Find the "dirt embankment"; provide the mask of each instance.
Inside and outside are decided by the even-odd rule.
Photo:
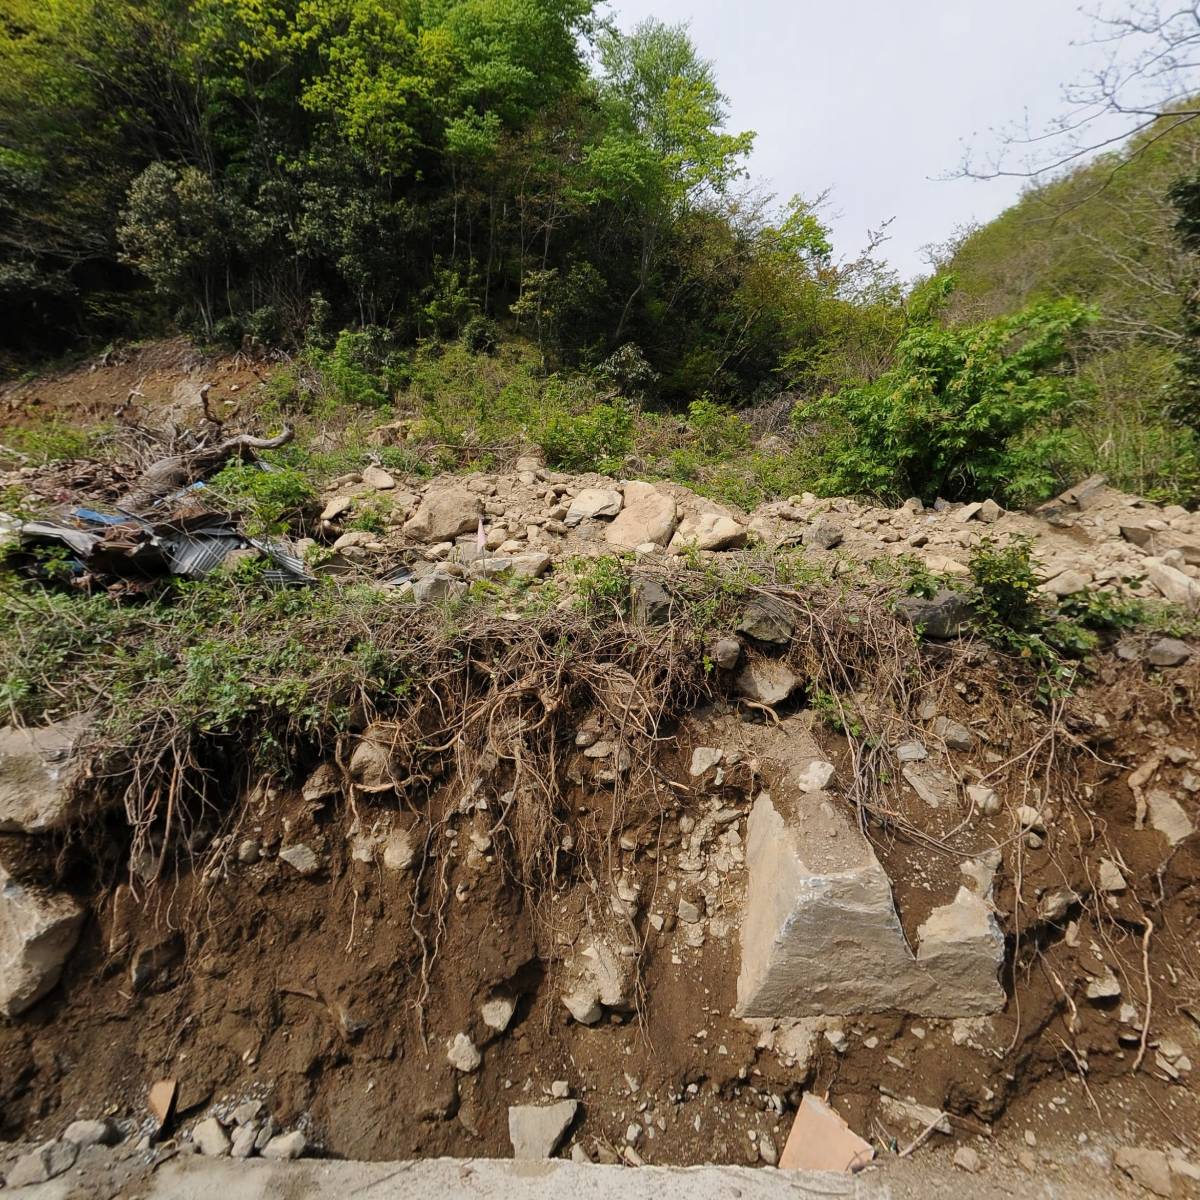
[[[237,1142],[239,1111],[257,1132],[302,1131],[307,1152],[349,1158],[511,1155],[511,1110],[578,1101],[552,1146],[575,1157],[624,1163],[778,1163],[804,1095],[825,1096],[878,1156],[970,1149],[958,1167],[1069,1182],[1072,1153],[1110,1165],[1113,1190],[1163,1184],[1180,1197],[1195,1187],[1200,991],[1194,948],[1200,908],[1200,736],[1195,709],[1200,660],[1173,639],[1131,634],[1094,660],[1069,697],[1031,703],[1025,676],[962,629],[922,643],[861,565],[900,546],[962,564],[975,540],[1032,531],[1056,572],[1148,592],[1147,557],[1191,581],[1191,515],[1165,512],[1097,488],[1041,515],[884,509],[804,498],[744,515],[671,486],[559,475],[527,460],[512,474],[433,482],[360,475],[332,483],[310,533],[339,559],[339,578],[372,579],[396,593],[389,654],[425,641],[439,649],[417,688],[355,697],[336,736],[300,738],[274,772],[250,771],[252,730],[205,746],[180,812],[149,794],[132,828],[128,808],[79,808],[81,791],[104,798],[136,753],[71,735],[64,745],[5,743],[0,786],[0,854],[6,903],[55,930],[56,970],[13,922],[0,929],[11,969],[0,1039],[0,1114],[8,1164],[79,1117],[116,1119],[127,1160],[144,1166],[225,1126]],[[572,559],[629,551],[633,602],[609,617],[571,605]],[[712,580],[782,561],[796,547],[830,579],[798,585],[778,575],[720,588]],[[780,908],[779,945],[755,961],[749,931],[766,897]],[[524,579],[509,608],[472,608],[471,583]],[[390,502],[382,532],[345,529],[347,515],[382,496]],[[749,1020],[740,1014],[757,979],[778,1010]],[[177,1087],[161,1130],[147,1093],[162,1079]],[[87,1177],[90,1187],[120,1190],[118,1172]],[[65,787],[80,762],[100,774]],[[859,890],[851,904],[835,900],[847,879]],[[947,616],[930,601],[919,628]]]

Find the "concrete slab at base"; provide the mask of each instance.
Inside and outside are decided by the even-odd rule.
[[[311,1200],[438,1200],[454,1197],[476,1197],[491,1200],[661,1200],[666,1195],[695,1200],[882,1200],[890,1194],[882,1180],[820,1172],[781,1171],[732,1166],[670,1167],[629,1167],[577,1164],[565,1159],[537,1163],[494,1159],[436,1159],[378,1163],[312,1160],[277,1163],[259,1159],[235,1160],[190,1156],[169,1161],[135,1191],[144,1200]],[[22,1200],[64,1200],[79,1195],[80,1180],[70,1172],[48,1183],[19,1190]]]

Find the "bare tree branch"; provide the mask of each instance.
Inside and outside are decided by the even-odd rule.
[[[1014,178],[1037,179],[1050,176],[1153,130],[1153,137],[1139,139],[1130,156],[1137,157],[1158,140],[1200,116],[1200,3],[1179,5],[1147,0],[1129,5],[1110,0],[1106,6],[1086,12],[1094,24],[1094,36],[1085,44],[1108,48],[1104,63],[1063,88],[1064,111],[1039,129],[1029,129],[1028,122],[997,131],[998,149],[982,164],[969,150],[954,177],[979,179]]]

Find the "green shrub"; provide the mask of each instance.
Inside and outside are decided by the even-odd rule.
[[[227,315],[216,320],[213,325],[211,339],[216,345],[230,349],[236,349],[240,347],[243,338],[244,328],[241,319],[232,315]]]
[[[624,343],[598,366],[596,372],[601,380],[614,387],[623,395],[630,397],[641,397],[652,387],[658,377],[640,348],[634,343]]]
[[[382,409],[387,406],[398,378],[398,359],[390,332],[377,326],[368,326],[358,330],[343,330],[338,336],[332,350],[327,352],[319,349],[309,350],[309,362],[320,371],[325,387],[342,403],[365,408]]]
[[[1040,630],[1045,622],[1045,601],[1037,589],[1040,580],[1032,562],[1032,541],[1023,536],[1002,547],[995,540],[988,538],[981,540],[971,555],[969,569],[975,592],[975,609],[982,629],[989,640],[1003,640],[1012,634],[1025,635]]]
[[[750,440],[750,431],[747,425],[733,412],[706,395],[690,403],[688,410],[688,426],[700,449],[710,457],[728,457],[746,449]]]
[[[463,346],[473,354],[484,354],[491,355],[495,353],[499,344],[499,328],[493,320],[480,314],[476,314],[467,320],[462,333]]]
[[[244,324],[245,332],[261,345],[272,346],[282,340],[283,326],[278,309],[272,305],[264,305],[254,310],[245,317]]]
[[[1037,591],[1040,580],[1032,560],[1032,540],[1019,537],[1003,548],[990,538],[980,542],[968,562],[973,586],[973,604],[980,633],[993,647],[1031,661],[1038,669],[1044,684],[1060,681],[1070,674],[1061,658],[1084,658],[1099,646],[1098,634],[1124,631],[1143,624],[1148,614],[1142,602],[1108,591],[1092,591],[1058,601]]]
[[[244,513],[247,531],[254,534],[283,532],[296,524],[316,496],[312,483],[300,470],[290,466],[277,466],[265,471],[255,464],[231,461],[209,481],[208,487],[217,498],[229,506]]]
[[[100,442],[106,430],[104,426],[87,428],[59,421],[6,431],[4,438],[7,445],[37,465],[95,457]]]
[[[873,382],[845,389],[793,414],[801,425],[816,416],[829,423],[823,491],[878,495],[892,500],[914,494],[930,502],[940,495],[954,500],[991,495],[1018,506],[1053,491],[1070,444],[1062,429],[1074,399],[1069,354],[1074,337],[1095,317],[1093,311],[1072,300],[1043,301],[1015,314],[974,325],[945,328],[937,324],[937,305],[949,295],[954,281],[942,279],[913,311],[911,324],[897,346],[894,366]]]
[[[622,402],[597,404],[577,415],[558,413],[549,418],[537,439],[550,465],[577,472],[590,471],[615,472],[632,447],[633,419],[630,409]]]
[[[612,555],[605,555],[591,559],[583,558],[573,559],[570,564],[574,574],[574,589],[581,605],[585,611],[608,615],[626,613],[629,604],[631,581],[627,567],[620,558]]]

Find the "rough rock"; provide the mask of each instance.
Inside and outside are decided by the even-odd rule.
[[[417,603],[433,603],[453,601],[465,595],[468,589],[466,583],[446,575],[435,573],[416,580],[413,584],[413,597]]]
[[[463,488],[443,487],[430,490],[421,501],[416,512],[404,525],[404,532],[413,538],[428,543],[451,541],[458,536],[476,530],[482,510],[482,503],[479,496]]]
[[[108,1118],[100,1120],[77,1120],[68,1125],[62,1136],[63,1140],[71,1142],[82,1149],[97,1145],[112,1146],[122,1141],[121,1131],[114,1121]]]
[[[46,1182],[64,1173],[74,1165],[79,1153],[79,1147],[70,1141],[48,1141],[19,1159],[7,1173],[6,1180],[8,1189],[15,1190],[23,1187]]]
[[[1083,592],[1091,586],[1093,581],[1093,576],[1089,573],[1074,569],[1067,569],[1039,586],[1038,592],[1059,598],[1063,598]]]
[[[843,1118],[829,1105],[810,1092],[805,1092],[779,1162],[780,1168],[788,1170],[830,1171],[852,1173],[866,1167],[875,1156],[871,1145],[852,1131]]]
[[[351,755],[349,766],[350,775],[359,789],[369,792],[378,792],[391,789],[393,785],[390,748],[395,734],[390,728],[382,725],[372,725],[366,729]]]
[[[472,1073],[478,1069],[482,1061],[482,1056],[470,1038],[466,1033],[460,1032],[448,1041],[446,1057],[452,1066],[456,1069],[465,1073]]]
[[[911,740],[898,744],[894,749],[894,753],[898,762],[905,763],[925,761],[928,757],[928,752],[924,744],[916,740]]]
[[[912,596],[900,598],[895,609],[898,616],[921,630],[923,636],[937,640],[947,640],[958,636],[969,627],[972,612],[969,600],[961,593],[944,589],[929,599]]]
[[[511,571],[513,576],[518,579],[533,579],[540,578],[548,572],[552,564],[551,556],[544,552],[532,551],[527,553],[515,554],[510,557]]]
[[[481,1018],[487,1027],[497,1032],[504,1032],[510,1024],[516,1009],[516,1001],[510,996],[497,996],[483,1003],[481,1007]]]
[[[1085,989],[1085,994],[1088,999],[1095,1002],[1107,1002],[1115,999],[1121,995],[1121,984],[1111,969],[1107,969],[1104,974],[1089,981]]]
[[[946,717],[939,717],[934,721],[933,733],[942,740],[949,749],[965,752],[971,750],[975,743],[975,736],[970,729],[958,722]]]
[[[251,1099],[237,1106],[230,1115],[235,1125],[240,1126],[247,1125],[259,1117],[264,1107],[262,1100]]]
[[[287,863],[303,876],[309,876],[315,874],[320,868],[320,860],[314,851],[307,845],[302,842],[279,850],[279,859]]]
[[[737,627],[738,631],[761,642],[782,645],[789,643],[794,633],[794,621],[790,611],[783,602],[766,597],[748,603]]]
[[[1194,827],[1192,820],[1179,802],[1168,793],[1160,789],[1154,789],[1146,795],[1146,803],[1152,827],[1162,834],[1173,847],[1192,834]]]
[[[306,1138],[301,1130],[294,1131],[271,1138],[261,1150],[262,1158],[287,1161],[296,1159],[302,1156],[307,1146]]]
[[[303,786],[302,797],[306,802],[315,803],[337,796],[341,790],[341,776],[335,764],[327,762],[319,765],[309,776]]]
[[[993,815],[1000,811],[1001,803],[998,795],[994,789],[982,784],[967,785],[966,792],[968,801],[973,805],[984,815]]]
[[[721,748],[705,747],[696,747],[693,751],[689,768],[689,773],[693,779],[704,775],[719,765],[724,756],[724,752]]]
[[[795,784],[803,793],[819,793],[825,790],[832,780],[836,769],[833,764],[823,760],[814,760],[795,776]]]
[[[60,978],[65,961],[75,946],[85,914],[71,897],[60,894],[34,893],[18,883],[0,866],[0,1013],[12,1018],[27,1010],[53,988]]]
[[[254,1149],[261,1154],[269,1143],[280,1133],[279,1128],[273,1117],[268,1115],[258,1131],[254,1141]]]
[[[616,517],[621,511],[623,504],[622,494],[615,489],[603,488],[585,488],[573,498],[563,522],[569,527],[578,526],[584,519],[609,518]]]
[[[744,546],[749,532],[746,527],[727,514],[709,510],[694,517],[685,518],[679,525],[667,549],[676,554],[688,547],[703,551],[718,551]]]
[[[960,1146],[955,1152],[953,1158],[953,1166],[972,1174],[976,1173],[981,1169],[982,1163],[980,1156],[974,1149],[968,1146]]]
[[[820,516],[803,531],[802,541],[805,546],[826,550],[830,550],[840,545],[844,538],[844,529],[842,523],[829,515],[825,514]]]
[[[1200,583],[1183,572],[1157,559],[1148,558],[1143,561],[1148,579],[1168,601],[1189,608],[1200,607]]]
[[[709,648],[708,655],[717,668],[724,670],[732,670],[738,665],[742,654],[742,646],[740,641],[733,637],[725,637],[719,639]]]
[[[407,830],[393,830],[385,842],[382,860],[385,867],[390,870],[407,870],[412,864],[415,858],[415,848],[413,838]]]
[[[644,625],[665,625],[671,620],[672,600],[670,593],[657,580],[639,579],[634,582],[631,591],[633,617],[637,623]]]
[[[602,1016],[604,1007],[622,1009],[629,1007],[629,993],[632,982],[632,961],[624,956],[605,939],[597,937],[577,952],[567,970],[567,989],[562,996],[564,1005],[575,1019],[583,1024],[595,1024]]]
[[[1098,879],[1100,890],[1109,893],[1118,893],[1124,891],[1127,886],[1125,878],[1118,865],[1110,859],[1102,858],[1099,864]]]
[[[396,484],[392,475],[382,468],[374,465],[369,465],[362,472],[362,481],[363,485],[379,490],[390,490],[395,488]]]
[[[605,541],[613,547],[632,550],[645,543],[666,547],[675,529],[677,518],[677,505],[675,499],[648,484],[633,482],[625,485],[624,508],[604,531]]]
[[[1063,492],[1057,499],[1059,503],[1072,505],[1081,510],[1085,510],[1094,506],[1102,496],[1107,484],[1107,476],[1101,473],[1097,473],[1087,477],[1072,487]]]
[[[574,1119],[578,1110],[578,1101],[564,1100],[556,1104],[510,1106],[508,1110],[508,1124],[510,1140],[513,1147],[513,1158],[519,1160],[543,1160],[551,1157]]]
[[[1154,666],[1163,667],[1172,667],[1184,664],[1191,656],[1191,648],[1184,642],[1171,638],[1162,638],[1155,642],[1146,652],[1146,660]]]
[[[1114,1165],[1138,1185],[1159,1196],[1170,1197],[1174,1195],[1174,1190],[1169,1161],[1165,1153],[1161,1151],[1137,1147],[1120,1147],[1114,1155]]]
[[[220,1122],[214,1117],[209,1117],[197,1124],[192,1134],[192,1139],[202,1154],[212,1157],[221,1157],[230,1154],[231,1142]]]
[[[899,1010],[923,1015],[951,1017],[982,1015],[1000,1010],[1006,998],[998,978],[1004,952],[1004,938],[986,902],[964,886],[953,901],[934,910],[920,929],[916,956],[908,947],[894,904],[888,877],[857,825],[819,793],[797,795],[777,803],[765,792],[760,794],[749,817],[746,854],[748,887],[742,927],[741,970],[738,981],[738,1009],[743,1017],[795,1017]]]
[[[351,497],[346,495],[338,495],[330,499],[324,507],[320,515],[320,521],[332,521],[347,512],[352,507],[353,501]]]
[[[734,687],[738,695],[758,703],[770,706],[778,705],[787,699],[801,682],[785,663],[774,659],[756,659],[747,663],[735,678]]]
[[[921,800],[932,808],[937,809],[951,800],[954,793],[954,786],[952,780],[942,772],[928,765],[916,765],[911,764],[903,766],[901,774],[903,778],[913,789]]]
[[[76,814],[68,789],[72,752],[91,722],[85,716],[31,729],[0,728],[0,833],[42,834],[64,830]]]
[[[920,1133],[928,1127],[949,1136],[953,1131],[948,1115],[940,1109],[883,1094],[880,1099],[880,1112],[888,1124],[898,1124],[916,1133]]]
[[[254,1151],[258,1132],[257,1124],[251,1123],[239,1126],[234,1132],[231,1139],[231,1157],[237,1159],[245,1159],[251,1157]]]

